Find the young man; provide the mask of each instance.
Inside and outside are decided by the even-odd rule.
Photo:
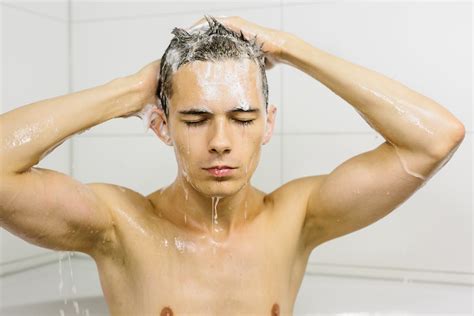
[[[0,221],[3,227],[32,243],[48,248],[88,253],[96,261],[104,294],[112,315],[291,315],[311,250],[322,243],[360,229],[384,217],[405,201],[448,161],[464,138],[464,125],[441,105],[393,80],[324,52],[291,34],[262,27],[236,17],[201,20],[189,31],[174,29],[175,37],[160,61],[156,61],[130,76],[116,79],[102,86],[31,104],[1,115],[1,160]],[[250,185],[250,179],[259,162],[261,146],[270,140],[275,122],[276,108],[267,105],[268,93],[264,68],[280,62],[287,63],[317,79],[353,106],[371,126],[387,140],[375,149],[350,158],[329,174],[306,177],[290,181],[271,193],[265,193]],[[178,176],[172,184],[147,196],[115,185],[94,183],[84,184],[55,171],[34,167],[47,152],[75,133],[113,118],[144,114],[147,104],[162,104],[148,112],[153,130],[163,141],[174,149],[178,163]]]

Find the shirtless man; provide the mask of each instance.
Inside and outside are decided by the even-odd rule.
[[[79,251],[90,255],[96,261],[105,298],[112,315],[291,315],[310,252],[318,245],[362,228],[384,217],[405,201],[448,161],[464,138],[464,125],[446,109],[432,100],[383,75],[346,61],[312,46],[292,34],[260,26],[237,17],[199,20],[192,29],[173,31],[176,36],[161,59],[148,65],[132,75],[119,78],[98,87],[30,104],[1,115],[1,160],[0,221],[3,227],[31,243],[56,250]],[[279,63],[289,64],[318,80],[353,106],[368,123],[387,140],[379,147],[349,159],[329,173],[292,180],[270,193],[262,192],[249,183],[259,161],[261,146],[270,140],[275,122],[275,106],[267,107],[265,69]],[[173,183],[146,196],[116,185],[101,183],[81,183],[64,174],[34,166],[53,148],[72,135],[113,118],[133,116],[151,117],[151,128],[164,143],[173,147],[178,163],[178,175]],[[229,166],[232,170],[205,170],[217,166]],[[235,35],[241,30],[245,38]]]

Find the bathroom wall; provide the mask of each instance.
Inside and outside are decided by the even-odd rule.
[[[29,3],[19,2],[5,2],[0,5],[2,32],[1,36],[2,52],[1,70],[2,82],[2,96],[1,101],[3,114],[20,106],[67,93],[71,90],[69,78],[70,72],[69,41],[67,7],[66,1],[58,2]],[[0,236],[1,244],[0,263],[13,262],[17,259],[41,255],[50,251],[46,249],[34,246],[16,237],[4,229],[0,229]],[[71,161],[70,157],[71,139],[55,150],[41,161],[38,166],[52,169],[69,174]]]
[[[472,3],[466,2],[297,1],[190,3],[167,3],[151,1],[136,3],[66,1],[25,3],[27,2],[2,2],[2,112],[8,111],[32,102],[92,87],[135,72],[148,63],[161,57],[170,39],[172,27],[191,25],[205,14],[239,16],[259,24],[295,34],[316,47],[394,79],[441,104],[463,121],[467,132],[463,143],[449,163],[411,198],[392,213],[370,226],[322,245],[313,252],[295,311],[305,312],[322,311],[322,301],[338,304],[333,299],[321,300],[317,308],[311,298],[314,293],[331,296],[320,287],[319,277],[336,277],[339,283],[352,279],[433,284],[432,293],[441,293],[451,285],[462,291],[462,295],[453,295],[453,312],[472,312],[468,293],[473,285],[472,203]],[[319,82],[287,65],[280,65],[268,72],[270,102],[278,108],[276,129],[271,142],[263,147],[261,161],[251,183],[267,193],[296,177],[329,173],[345,160],[376,147],[385,140],[373,130],[348,103]],[[173,181],[176,175],[176,164],[172,148],[164,145],[151,131],[145,133],[139,118],[118,118],[107,122],[69,140],[44,159],[39,166],[64,172],[85,183],[104,182],[122,185],[147,194]],[[16,270],[47,264],[56,271],[59,254],[27,243],[2,229],[1,234],[2,306],[41,302],[58,298],[56,272],[43,287],[41,295],[32,288],[30,294],[18,297],[26,285],[17,279],[32,280]],[[78,269],[75,278],[98,281],[93,268]],[[97,282],[92,290],[83,287],[77,296],[101,295]],[[74,256],[71,260],[80,260],[78,267],[88,258]],[[368,296],[358,301],[370,300]],[[351,294],[347,291],[346,302]]]

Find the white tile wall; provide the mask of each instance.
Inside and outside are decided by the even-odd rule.
[[[126,186],[143,194],[147,194],[175,180],[177,169],[173,149],[163,143],[156,137],[130,137],[76,137],[74,145],[74,162],[73,171],[76,178],[82,182],[103,182]]]
[[[59,2],[58,6],[37,4],[2,5],[2,54],[3,112],[31,102],[67,93],[69,75],[72,80],[72,89],[76,91],[94,86],[134,72],[163,54],[173,27],[190,25],[205,13],[216,15],[237,15],[266,26],[295,34],[312,44],[335,55],[386,75],[437,101],[463,121],[468,133],[462,145],[449,163],[426,185],[396,210],[375,224],[322,245],[311,255],[310,262],[446,271],[463,272],[472,280],[473,264],[472,229],[474,225],[472,214],[472,89],[471,4],[467,2],[357,2],[301,1],[297,4],[285,0],[282,7],[277,2],[239,3],[175,4],[154,2],[132,3],[72,1],[72,72],[68,73],[67,31],[65,1]],[[293,178],[330,172],[341,163],[355,155],[373,149],[384,141],[381,136],[374,132],[350,105],[316,80],[288,66],[279,66],[269,72],[270,100],[278,108],[276,133],[270,143],[262,148],[261,160],[252,183],[267,193]],[[41,162],[41,166],[69,173],[71,164],[74,177],[83,182],[107,182],[123,185],[145,194],[170,183],[176,175],[176,164],[172,148],[164,145],[151,131],[145,134],[140,120],[135,118],[111,120],[73,138],[62,145]],[[295,312],[300,314],[314,312],[312,296],[318,297],[319,312],[332,312],[342,302],[335,299],[348,281],[326,283],[306,276]],[[438,310],[449,312],[469,312],[467,292],[444,288],[432,295],[422,296],[399,287],[392,295],[392,301],[378,300],[378,307],[404,305],[409,312],[431,312],[426,303],[419,308],[404,304],[413,297],[439,303],[451,294],[452,310],[447,305]],[[7,235],[3,240],[1,252],[5,259],[34,253],[41,249],[25,243],[16,237]],[[373,299],[368,293],[364,298],[353,295],[361,287],[354,285],[342,301],[354,308],[339,308],[338,312],[367,311]],[[373,296],[383,292],[382,285],[373,284]],[[3,286],[7,291],[22,283],[11,282]],[[367,304],[354,305],[364,299]],[[313,289],[318,283],[320,294]],[[72,142],[72,158],[68,149]]]
[[[456,271],[473,271],[472,206],[472,83],[470,68],[472,61],[471,32],[470,3],[420,3],[416,2],[394,3],[356,1],[352,2],[323,2],[295,5],[291,2],[285,3],[283,10],[283,29],[332,54],[384,74],[433,99],[444,106],[462,121],[469,133],[453,158],[429,183],[391,214],[376,224],[323,245],[312,254],[311,261],[399,267]],[[384,141],[359,115],[348,103],[319,82],[293,68],[284,65],[283,72],[283,182],[306,175],[327,173],[352,156],[374,148]],[[448,28],[441,25],[440,20],[453,19]]]
[[[308,5],[289,5],[283,9],[283,30],[298,36],[307,42],[329,53],[359,65],[376,71],[398,81],[416,91],[427,96],[446,107],[456,116],[462,120],[467,130],[472,131],[472,103],[471,99],[472,81],[471,12],[469,3],[435,2],[411,2],[340,1],[332,3],[325,2]],[[363,119],[352,110],[352,106],[323,85],[309,76],[284,66],[283,84],[284,88],[283,101],[284,132],[355,132],[372,130]],[[439,22],[450,20],[449,26]]]
[[[67,36],[66,23],[7,6],[2,6],[2,24],[3,28],[2,37],[2,48],[3,58],[2,63],[3,89],[3,111],[6,112],[19,106],[67,93],[68,85],[68,69]]]
[[[64,11],[65,5],[61,2],[44,4],[20,2],[9,2],[2,6],[2,15],[1,19],[2,27],[2,111],[7,112],[20,106],[55,96],[66,94],[68,90],[68,69],[67,34]],[[41,254],[51,251],[26,242],[5,230],[1,228],[0,233],[1,246],[0,251],[0,262],[7,262],[17,259]],[[50,168],[68,174],[70,167],[69,152],[71,140],[68,140],[42,160],[38,166],[45,168]]]
[[[321,316],[332,315],[389,315],[393,316],[404,315],[408,316],[415,315],[472,315],[473,309],[472,302],[472,288],[465,286],[429,284],[421,284],[406,282],[350,278],[344,277],[340,278],[329,275],[307,275],[304,279],[295,306],[294,315],[317,315]]]
[[[471,224],[472,204],[470,197],[472,193],[472,134],[468,134],[455,155],[429,182],[398,208],[375,224],[354,233],[341,237],[321,246],[314,251],[310,260],[314,262],[329,262],[360,265],[391,266],[419,269],[432,269],[456,271],[472,271],[472,228]],[[325,174],[330,172],[344,161],[358,154],[375,148],[383,142],[376,132],[369,134],[327,134],[283,135],[283,182],[309,174]],[[300,148],[305,148],[304,153]]]
[[[23,0],[17,1],[7,0],[2,2],[5,7],[13,8],[24,13],[30,14],[30,16],[40,16],[47,19],[54,20],[65,23],[68,19],[67,0],[57,0],[51,1],[35,0]]]
[[[241,1],[156,1],[152,0],[148,1],[132,2],[105,1],[97,2],[91,2],[79,0],[72,0],[73,22],[89,22],[116,19],[124,20],[127,19],[155,19],[158,17],[169,17],[174,16],[178,19],[184,15],[191,14],[198,16],[206,14],[217,16],[222,15],[234,16],[237,11],[241,12],[246,10],[251,11],[255,9],[263,8],[268,9],[280,7],[280,0],[273,0],[255,1],[251,0]],[[188,24],[195,20],[187,20]]]

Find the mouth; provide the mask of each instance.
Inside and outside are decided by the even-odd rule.
[[[216,167],[206,168],[205,168],[209,173],[216,177],[222,177],[229,176],[233,173],[235,168],[227,166],[214,166]]]

